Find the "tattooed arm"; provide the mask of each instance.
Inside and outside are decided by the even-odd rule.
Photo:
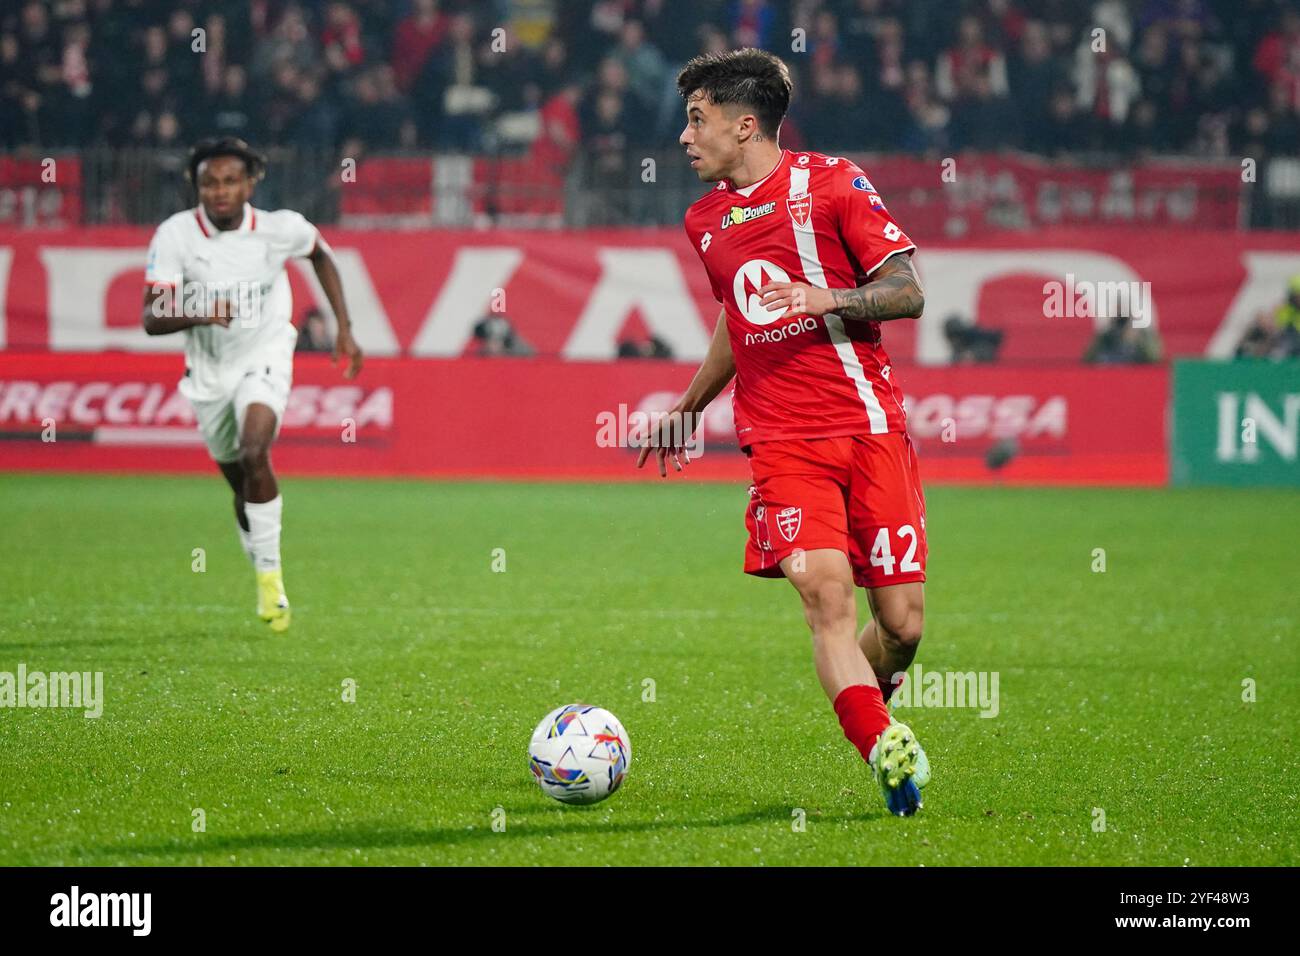
[[[764,306],[770,311],[781,310],[780,319],[801,315],[820,316],[831,312],[848,321],[885,321],[894,319],[919,317],[924,307],[924,292],[909,255],[897,252],[879,266],[863,286],[852,289],[822,289],[802,283],[776,282],[765,285],[760,291]]]
[[[830,290],[834,303],[833,312],[846,320],[884,321],[893,319],[918,317],[924,308],[924,294],[918,277],[911,262],[911,257],[905,254],[894,254],[881,265],[867,283],[859,288]]]

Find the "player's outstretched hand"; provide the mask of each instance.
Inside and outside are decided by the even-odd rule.
[[[667,462],[671,458],[676,471],[681,472],[690,459],[687,444],[698,422],[698,415],[680,407],[675,408],[660,416],[653,422],[644,439],[637,461],[637,468],[641,468],[653,452],[657,459],[660,477],[667,477]]]
[[[347,361],[348,365],[344,373],[344,378],[349,380],[355,378],[361,369],[363,361],[363,352],[350,333],[344,332],[337,336],[334,346],[332,360],[336,364],[342,359]]]

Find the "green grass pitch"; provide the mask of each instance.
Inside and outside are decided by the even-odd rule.
[[[0,709],[0,864],[239,864],[1239,865],[1300,863],[1297,744],[1300,727],[1300,594],[1296,565],[1300,499],[1294,492],[930,488],[927,629],[918,660],[926,670],[998,671],[1001,712],[989,720],[971,708],[901,710],[930,753],[935,775],[917,818],[892,819],[814,679],[808,633],[790,586],[742,576],[744,486],[654,480],[616,485],[285,480],[285,578],[296,616],[288,636],[274,636],[253,615],[253,576],[237,543],[226,490],[217,475],[189,478],[0,476],[0,671],[103,670],[106,704],[100,720],[69,709]],[[526,767],[527,737],[546,711],[576,699],[610,708],[627,726],[635,752],[625,788],[594,808],[567,808],[541,795]],[[192,571],[193,548],[205,549],[206,571]],[[1095,548],[1105,549],[1106,572],[1092,572]],[[356,702],[342,700],[345,679],[356,681]],[[504,549],[506,571],[492,571],[495,548]],[[1255,681],[1255,702],[1242,701],[1245,679]],[[204,810],[206,830],[193,831],[194,809]]]

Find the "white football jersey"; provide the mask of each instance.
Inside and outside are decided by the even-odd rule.
[[[297,334],[292,324],[292,295],[284,266],[289,258],[308,256],[322,240],[315,226],[292,210],[264,211],[245,204],[243,222],[234,230],[218,231],[200,206],[172,215],[157,228],[149,248],[146,272],[146,286],[171,285],[178,312],[219,295],[236,305],[229,326],[201,325],[184,330],[187,371],[185,390],[193,399],[215,399],[216,377],[221,368],[264,352],[273,356],[292,351]]]

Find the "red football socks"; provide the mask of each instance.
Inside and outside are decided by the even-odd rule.
[[[886,705],[891,700],[893,695],[902,685],[906,675],[900,675],[896,683],[891,683],[889,679],[882,680],[880,684],[883,698]]]
[[[833,705],[846,737],[860,752],[864,760],[868,759],[871,750],[881,733],[889,726],[890,720],[880,689],[866,685],[854,685],[846,688],[836,697]]]

